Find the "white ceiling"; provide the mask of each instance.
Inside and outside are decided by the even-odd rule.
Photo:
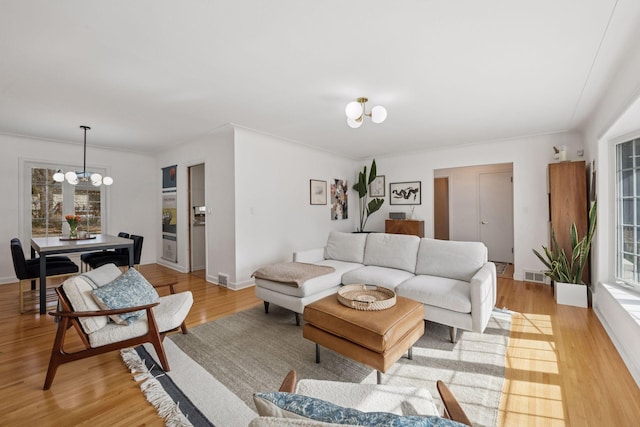
[[[82,124],[91,126],[87,145],[152,152],[195,139],[228,122],[354,158],[465,143],[579,129],[589,117],[640,27],[640,3],[636,0],[348,0],[226,0],[126,0],[0,0],[0,132],[82,143]],[[369,96],[369,107],[380,103],[388,109],[388,121],[377,125],[368,120],[359,130],[347,127],[344,106],[359,96]]]

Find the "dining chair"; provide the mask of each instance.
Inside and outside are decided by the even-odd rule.
[[[20,313],[24,313],[24,283],[39,279],[40,275],[40,258],[26,260],[20,240],[14,237],[11,241],[11,250],[15,273],[19,281],[19,299]],[[63,256],[48,256],[46,264],[46,277],[63,277],[75,274],[79,271],[78,267],[69,257]],[[34,287],[31,287],[32,291],[34,291]]]
[[[116,252],[103,256],[97,257],[89,261],[89,266],[94,269],[110,263],[114,264],[119,267],[124,267],[129,266],[129,253],[127,248],[120,253]],[[143,236],[131,234],[129,237],[133,242],[134,267],[138,269],[140,262],[143,243]]]
[[[128,248],[119,248],[114,250],[104,250],[85,253],[81,255],[81,272],[84,272],[86,266],[90,266],[90,261],[105,256],[111,256],[115,254],[128,254]],[[130,237],[129,233],[123,232],[119,232],[118,237],[126,238]]]

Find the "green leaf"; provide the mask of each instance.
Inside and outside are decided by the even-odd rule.
[[[373,159],[371,167],[371,169],[368,180],[368,184],[370,185],[375,179],[377,175],[377,169],[375,161],[375,159]],[[365,174],[366,172],[366,166],[365,168]]]

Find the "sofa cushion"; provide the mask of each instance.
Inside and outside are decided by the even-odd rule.
[[[74,311],[98,311],[102,309],[93,298],[92,291],[111,282],[122,274],[119,268],[112,264],[108,264],[80,275],[69,278],[63,282],[62,287]],[[80,317],[79,321],[85,333],[89,334],[104,327],[108,321],[108,316],[101,316],[97,317]]]
[[[155,289],[137,270],[130,268],[123,274],[108,284],[92,291],[93,296],[97,303],[102,309],[109,310],[139,306],[149,304],[158,301],[159,296]],[[119,324],[129,324],[145,313],[143,309],[131,312],[108,316],[114,321]]]
[[[364,426],[395,426],[399,427],[406,426],[461,426],[462,424],[438,417],[428,416],[424,417],[418,416],[402,416],[385,412],[362,412],[355,409],[339,406],[326,401],[302,395],[278,392],[254,394],[254,401],[259,415],[298,419],[305,418],[328,423]]]
[[[470,284],[464,281],[443,277],[433,276],[419,275],[406,281],[398,286],[395,290],[398,295],[414,300],[426,305],[436,306],[445,309],[462,313],[471,313],[471,305]]]
[[[326,289],[333,288],[341,283],[341,279],[343,274],[351,270],[361,268],[362,264],[353,263],[333,260],[325,260],[315,263],[319,265],[334,267],[335,271],[321,276],[318,276],[308,280],[298,287],[290,286],[274,281],[263,279],[255,279],[256,286],[272,290],[283,294],[301,298],[318,293]]]
[[[474,275],[487,261],[487,250],[485,245],[481,242],[468,242],[439,240],[426,238],[420,240],[415,271],[416,275],[425,275],[445,277],[469,282]]]
[[[370,233],[367,238],[364,254],[364,264],[368,266],[374,266],[387,267],[406,271],[414,273],[416,265],[416,261],[420,238],[416,236],[381,233]]]
[[[364,284],[382,286],[393,290],[401,283],[415,276],[413,274],[407,271],[397,269],[375,266],[364,266],[364,267],[352,270],[343,274],[342,277],[342,284],[346,285],[353,284]]]
[[[324,252],[324,258],[329,259],[363,264],[365,245],[368,235],[365,233],[354,233],[330,232]]]

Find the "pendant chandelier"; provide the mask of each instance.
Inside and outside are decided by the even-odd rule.
[[[62,182],[66,179],[69,184],[76,185],[82,182],[83,183],[91,182],[92,185],[96,187],[102,185],[109,186],[113,183],[113,179],[110,177],[103,177],[98,173],[86,172],[86,131],[92,129],[88,126],[79,126],[84,129],[84,151],[83,168],[82,172],[69,171],[65,173],[59,169],[57,171],[53,176],[54,181],[58,182]]]

